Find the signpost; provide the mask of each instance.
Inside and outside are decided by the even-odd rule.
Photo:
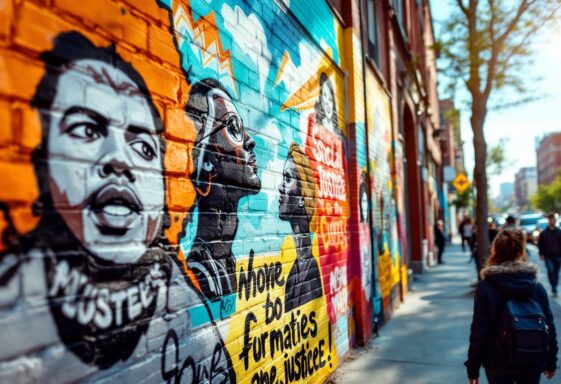
[[[454,180],[452,184],[459,193],[462,193],[469,188],[470,184],[470,183],[465,173],[459,173]]]

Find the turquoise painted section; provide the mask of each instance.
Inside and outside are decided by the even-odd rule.
[[[325,0],[289,0],[290,5],[290,9],[301,23],[306,26],[316,43],[330,48],[333,53],[333,58],[336,63],[340,65],[340,57],[338,47],[336,40],[336,32],[335,23],[339,22],[333,18],[333,14],[329,6]],[[309,11],[313,9],[313,13]]]
[[[274,82],[284,55],[288,52],[294,67],[306,66],[302,51],[318,57],[324,54],[319,47],[330,48],[335,62],[340,62],[335,28],[336,22],[330,7],[325,0],[291,1],[289,14],[272,1],[247,3],[243,1],[212,1],[191,1],[193,22],[197,23],[212,13],[215,18],[223,51],[229,51],[231,55],[232,74],[217,64],[204,65],[209,53],[201,49],[200,42],[194,40],[185,26],[177,30],[178,48],[181,58],[181,64],[191,84],[209,77],[219,80],[238,101],[237,105],[244,124],[253,135],[256,143],[255,152],[258,164],[266,164],[258,170],[260,179],[267,178],[266,170],[274,164],[285,161],[290,143],[304,144],[305,138],[299,133],[301,113],[293,109],[281,110],[282,103],[289,97],[290,91],[282,80],[276,87]],[[282,239],[293,232],[287,222],[278,220],[278,207],[275,196],[265,190],[254,196],[242,198],[239,204],[239,227],[244,229],[238,231],[232,250],[237,257],[247,257],[250,249],[259,254],[271,252],[280,249]],[[183,250],[190,249],[198,223],[189,223],[185,238],[181,242]],[[231,18],[245,21],[243,30],[235,30]],[[175,0],[159,0],[162,7],[170,10]],[[254,34],[247,38],[238,38],[242,34]],[[256,236],[257,232],[268,237],[266,242],[261,236]],[[310,42],[309,34],[317,44]],[[263,228],[271,232],[263,233]]]

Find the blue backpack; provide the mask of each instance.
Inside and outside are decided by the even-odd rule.
[[[512,365],[529,368],[533,367],[538,368],[543,366],[546,360],[549,346],[549,339],[548,328],[543,310],[539,304],[533,300],[529,299],[511,299],[506,301],[505,307],[501,319],[497,341],[497,346],[503,357],[506,362]]]

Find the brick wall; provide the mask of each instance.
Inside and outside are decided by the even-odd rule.
[[[351,205],[348,164],[360,152],[360,171],[366,166],[366,148],[350,152],[347,99],[342,44],[345,34],[356,40],[351,29],[345,31],[325,0],[264,2],[186,0],[138,1],[5,0],[0,3],[0,175],[5,187],[0,189],[0,228],[2,232],[0,263],[0,382],[174,382],[246,382],[257,383],[322,382],[346,356],[355,336],[353,278],[352,247],[369,250],[370,227],[364,225],[357,245],[350,244]],[[363,261],[356,287],[367,295],[372,285],[372,259]],[[359,111],[352,121],[364,132],[364,113]],[[361,79],[357,59],[351,70]]]

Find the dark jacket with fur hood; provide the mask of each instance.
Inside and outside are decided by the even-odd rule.
[[[490,370],[498,370],[504,372],[518,372],[520,368],[508,365],[503,359],[496,345],[496,339],[498,334],[501,317],[507,299],[518,298],[530,298],[539,304],[543,309],[549,329],[550,347],[548,358],[539,371],[548,370],[552,371],[556,370],[557,349],[556,333],[551,310],[546,292],[542,284],[537,281],[537,265],[520,262],[508,262],[484,268],[481,273],[483,278],[477,285],[474,301],[474,313],[471,328],[470,343],[468,355],[468,359],[465,363],[468,373],[468,377],[473,379],[479,377],[479,372],[481,365]]]

